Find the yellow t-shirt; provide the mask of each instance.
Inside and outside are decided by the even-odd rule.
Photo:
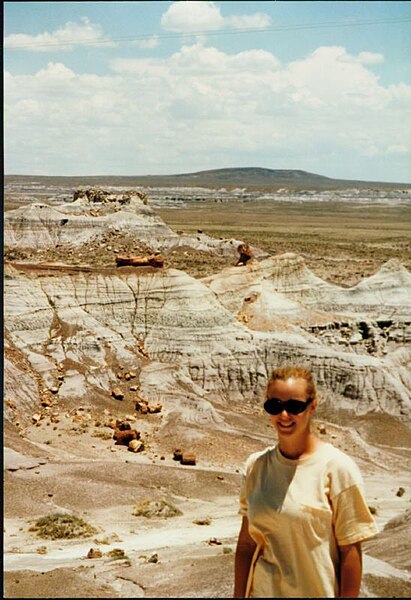
[[[376,534],[378,530],[364,498],[362,477],[357,465],[350,457],[330,444],[324,443],[312,454],[302,459],[292,460],[284,457],[277,446],[252,454],[245,463],[240,499],[240,513],[248,517],[250,535],[257,544],[248,582],[247,597],[294,597],[317,598],[338,596],[339,562],[338,547],[362,541]]]

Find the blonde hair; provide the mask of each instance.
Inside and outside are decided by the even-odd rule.
[[[274,368],[272,372],[267,384],[267,390],[271,383],[275,382],[277,380],[285,381],[290,378],[297,379],[302,379],[306,381],[307,385],[307,391],[310,398],[317,401],[317,390],[315,382],[311,371],[303,367],[289,366],[284,366],[286,367]]]

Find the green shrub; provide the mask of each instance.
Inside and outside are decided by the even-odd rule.
[[[142,516],[147,518],[158,517],[163,518],[167,518],[182,515],[181,511],[166,501],[165,499],[155,500],[149,498],[141,501],[137,506],[135,510],[132,514],[135,516]]]
[[[68,539],[80,537],[89,537],[97,532],[97,530],[82,519],[72,514],[66,513],[55,513],[53,514],[39,518],[29,530],[30,531],[36,532],[38,537],[50,539]]]

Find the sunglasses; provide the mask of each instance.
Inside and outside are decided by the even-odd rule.
[[[290,399],[284,402],[276,398],[269,398],[264,402],[264,407],[265,411],[272,415],[279,415],[284,409],[288,414],[296,415],[304,412],[311,402],[312,402],[313,398],[308,398],[306,402]]]

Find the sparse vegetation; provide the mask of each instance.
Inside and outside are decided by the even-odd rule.
[[[178,509],[163,498],[159,500],[153,500],[148,498],[141,501],[137,506],[132,514],[135,516],[142,516],[148,518],[158,517],[163,518],[168,518],[182,515],[183,513]]]
[[[211,523],[211,519],[208,517],[204,518],[193,519],[193,524],[200,525],[210,525]]]
[[[89,537],[95,534],[97,530],[81,518],[69,513],[55,513],[36,520],[34,525],[30,527],[29,531],[36,532],[38,537],[49,539],[69,539],[81,537]]]

